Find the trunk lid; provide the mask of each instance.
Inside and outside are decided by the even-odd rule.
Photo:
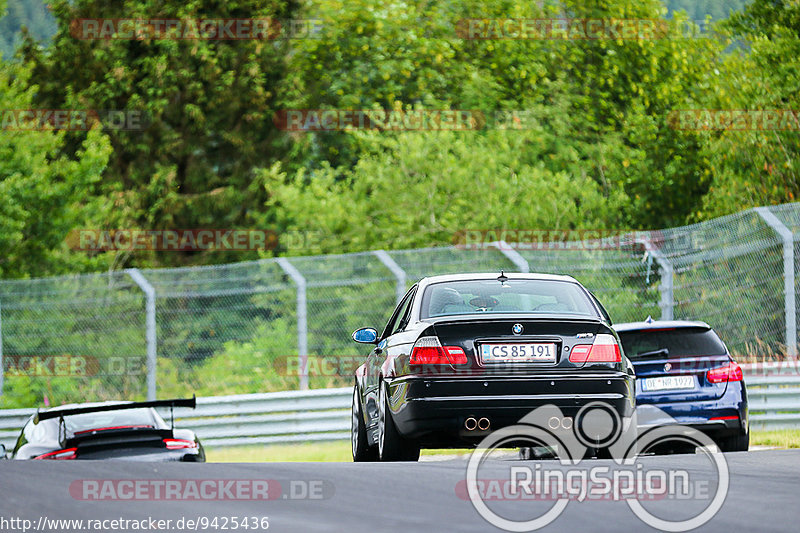
[[[171,429],[167,429],[151,427],[111,427],[91,430],[84,430],[68,436],[65,443],[65,447],[77,447],[77,456],[87,459],[95,455],[107,455],[107,452],[115,450],[126,450],[126,453],[148,453],[157,449],[165,450],[164,438],[172,438],[173,433]]]
[[[612,333],[609,328],[597,319],[570,316],[554,317],[490,317],[474,316],[434,320],[429,332],[438,337],[443,346],[457,346],[463,349],[467,357],[467,365],[452,367],[454,371],[476,374],[491,373],[533,373],[555,369],[575,369],[583,366],[569,361],[569,353],[573,346],[581,344],[591,344],[599,333]]]

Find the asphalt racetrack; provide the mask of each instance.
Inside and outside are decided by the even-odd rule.
[[[53,461],[0,461],[0,531],[49,531],[146,530],[154,528],[170,531],[264,531],[312,532],[319,531],[367,532],[490,531],[497,529],[480,516],[463,492],[467,461],[463,458],[415,463],[361,463],[151,464],[127,462]],[[800,526],[800,450],[769,450],[725,454],[730,474],[729,490],[720,511],[698,530],[723,532],[746,531],[797,531]],[[569,501],[563,513],[541,531],[655,531],[638,518],[624,501]],[[700,454],[640,458],[645,469],[683,469],[699,480],[710,472],[708,456]],[[553,501],[507,500],[487,502],[498,515],[517,520],[536,518],[553,505]],[[479,479],[509,479],[512,466],[559,468],[558,461],[522,461],[509,459],[487,461],[479,472]],[[684,518],[701,500],[668,498],[644,504],[662,519]],[[164,490],[168,481],[180,489],[167,498],[153,487]],[[614,465],[612,461],[588,460],[585,467]],[[118,520],[153,520],[135,527]],[[52,520],[83,519],[83,524],[56,523]],[[198,489],[205,494],[200,498],[189,489]]]

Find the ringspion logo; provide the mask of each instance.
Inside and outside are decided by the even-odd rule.
[[[578,505],[586,501],[623,501],[641,521],[656,529],[675,532],[690,531],[708,523],[721,508],[726,498],[730,479],[727,463],[722,453],[712,452],[717,447],[710,437],[698,430],[676,423],[672,417],[652,405],[624,417],[602,402],[594,402],[584,406],[573,415],[567,415],[555,405],[545,405],[532,411],[515,424],[490,433],[480,442],[469,458],[465,479],[455,485],[457,497],[469,500],[481,517],[497,528],[512,532],[535,531],[553,523],[569,505]],[[691,468],[661,468],[656,464],[640,462],[638,454],[668,442],[684,443],[697,448],[709,464],[693,464]],[[498,464],[487,463],[495,449],[522,447],[529,450],[550,450],[558,460],[538,463],[523,462],[509,465],[507,478],[497,478]],[[682,501],[682,505],[667,518],[649,506],[665,500]],[[518,512],[509,517],[509,508],[493,502],[508,501],[529,501],[524,518]],[[585,460],[594,451],[606,450],[614,461]],[[493,473],[488,476],[480,476],[483,468]],[[653,420],[668,421],[657,425],[651,424]]]

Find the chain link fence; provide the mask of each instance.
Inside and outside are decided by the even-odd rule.
[[[615,323],[648,318],[702,319],[712,325],[742,362],[768,361],[797,356],[797,298],[799,262],[800,203],[750,210],[694,225],[660,231],[640,232],[605,241],[530,243],[483,243],[479,245],[271,259],[205,267],[135,270],[42,279],[0,281],[0,354],[4,368],[0,408],[107,399],[234,394],[350,385],[352,372],[366,353],[349,339],[352,331],[363,326],[383,327],[399,297],[419,278],[435,274],[506,270],[573,275],[603,302]]]

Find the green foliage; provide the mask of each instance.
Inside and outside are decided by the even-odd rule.
[[[85,196],[94,186],[106,166],[111,150],[107,137],[97,129],[91,129],[71,153],[64,153],[65,134],[48,131],[17,131],[10,129],[0,129],[0,249],[4,250],[0,263],[0,276],[7,277],[35,276],[96,267],[95,263],[70,253],[64,240],[68,231],[88,218],[88,211],[102,200]],[[16,64],[0,64],[0,110],[9,111],[31,109],[36,87],[30,85],[28,69]]]
[[[396,248],[420,247],[432,244],[452,244],[457,233],[467,228],[562,228],[614,223],[626,198],[620,190],[605,191],[585,175],[571,175],[566,171],[555,172],[538,162],[544,157],[556,157],[546,149],[553,140],[545,131],[522,131],[405,133],[396,135],[366,133],[359,135],[362,142],[374,148],[363,155],[353,169],[325,167],[307,174],[301,171],[284,184],[285,175],[274,169],[264,175],[272,192],[270,203],[280,222],[320,231],[335,237],[324,242],[324,253],[376,249],[390,243]],[[559,153],[566,168],[573,153]],[[546,198],[547,202],[536,202],[534,198]],[[472,220],[471,226],[464,226],[467,219]],[[478,201],[475,191],[482,191]]]
[[[800,192],[800,126],[797,115],[800,104],[800,42],[797,37],[800,30],[800,5],[796,2],[774,2],[767,0],[754,0],[743,12],[736,14],[723,26],[731,36],[744,42],[747,48],[734,51],[724,60],[725,73],[718,89],[718,98],[711,108],[757,111],[765,110],[794,111],[794,117],[787,130],[768,130],[728,131],[707,134],[706,153],[711,162],[714,182],[709,194],[704,197],[704,207],[695,215],[699,219],[727,214],[746,207],[796,201]]]
[[[276,104],[276,85],[283,75],[287,41],[136,40],[112,39],[105,40],[77,39],[70,34],[70,20],[82,18],[119,18],[121,12],[133,19],[206,17],[210,6],[203,1],[127,1],[113,5],[93,0],[55,0],[50,6],[60,25],[52,45],[44,51],[28,40],[22,54],[33,66],[33,82],[40,86],[35,103],[40,107],[142,111],[147,118],[145,131],[108,130],[114,151],[94,194],[109,198],[114,207],[95,220],[102,228],[237,228],[251,224],[249,210],[259,211],[267,196],[263,186],[254,179],[254,168],[270,164],[281,152],[285,139],[277,135],[272,119]],[[243,0],[216,5],[214,18],[259,17],[289,17],[295,7],[291,2]],[[248,257],[216,252],[207,254],[142,254],[123,258],[116,267],[128,264],[182,264],[186,262],[228,262]],[[68,136],[73,146],[82,141],[80,134]]]

